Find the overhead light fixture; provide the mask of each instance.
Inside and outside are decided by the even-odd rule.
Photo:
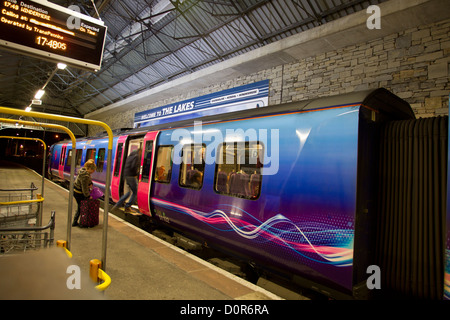
[[[41,89],[39,89],[36,93],[34,97],[35,99],[40,100],[45,93],[45,91]]]
[[[67,65],[63,63],[58,63],[57,65],[58,69],[63,70],[67,67]]]
[[[25,110],[26,112],[30,112],[32,109],[29,105]]]

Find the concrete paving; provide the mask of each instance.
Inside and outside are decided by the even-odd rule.
[[[132,299],[172,300],[278,300],[280,297],[230,274],[182,250],[167,243],[109,213],[107,239],[106,272],[112,279],[111,286],[100,295],[89,285],[84,297],[90,299],[94,298],[123,300]],[[98,226],[91,228],[72,227],[70,250],[74,256],[70,259],[60,254],[64,250],[57,248],[53,267],[66,272],[67,264],[80,266],[82,283],[92,283],[89,279],[89,260],[102,258],[103,212],[100,208],[100,222]],[[17,274],[11,276],[15,264],[26,265],[29,270],[55,272],[44,263],[32,261],[38,259],[47,260],[50,251],[43,250],[28,254],[30,261],[16,260],[24,257],[0,255],[0,269],[5,270],[9,265],[9,285],[14,285],[14,279],[18,280],[20,291],[13,297],[20,297],[21,291],[25,299],[54,299],[55,296],[50,289],[40,293],[35,297],[30,297],[31,287],[43,285],[39,283],[34,283],[43,277],[30,275],[29,282],[19,281],[22,276],[17,268]],[[68,199],[69,195],[67,190],[46,179],[44,190],[44,204],[43,225],[47,224],[53,210],[56,214],[55,240],[66,240],[67,232]],[[41,190],[41,176],[30,169],[0,161],[0,188],[11,188],[28,187],[32,181]],[[64,292],[60,295],[61,299],[74,299],[83,298],[83,293],[72,291],[66,293],[67,288],[62,286]],[[66,281],[70,274],[64,273],[55,279],[61,289],[61,281]],[[5,285],[4,273],[0,271],[0,284]],[[77,205],[74,200],[73,209],[74,214]],[[29,288],[24,287],[24,282]]]

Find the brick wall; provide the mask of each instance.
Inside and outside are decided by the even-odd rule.
[[[357,91],[385,87],[410,103],[417,117],[430,117],[448,114],[448,102],[450,91],[449,79],[450,51],[450,19],[402,31],[382,38],[303,59],[292,63],[282,65],[256,73],[181,94],[162,101],[157,101],[147,105],[110,116],[104,119],[113,129],[121,127],[132,127],[134,113],[179,101],[266,79],[270,79],[269,104],[277,104]],[[90,130],[97,129],[90,126]]]

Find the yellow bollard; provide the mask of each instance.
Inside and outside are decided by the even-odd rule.
[[[56,244],[58,248],[59,247],[64,249],[66,253],[69,258],[72,258],[72,254],[67,248],[67,241],[63,240],[57,240]]]
[[[107,289],[111,283],[111,279],[108,274],[105,273],[101,268],[101,261],[97,259],[94,259],[90,261],[90,270],[89,275],[91,279],[93,282],[98,283],[103,282],[95,287],[98,291],[103,291]]]
[[[98,271],[101,267],[101,261],[97,259],[93,259],[91,260],[90,261],[90,272],[89,272],[91,280],[96,283],[100,282],[99,281],[99,276],[98,278],[99,271]]]
[[[56,245],[57,243],[57,247],[66,248],[67,248],[67,241],[63,240],[57,240]]]

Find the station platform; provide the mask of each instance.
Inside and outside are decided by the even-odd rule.
[[[42,224],[46,225],[53,210],[56,215],[55,242],[52,248],[11,255],[0,255],[0,299],[84,299],[143,300],[282,300],[279,296],[233,275],[154,236],[121,219],[110,213],[108,219],[106,266],[105,271],[111,278],[111,284],[103,293],[94,290],[94,284],[89,278],[89,262],[93,259],[101,259],[102,247],[103,209],[100,208],[100,224],[92,228],[72,227],[70,250],[73,256],[69,259],[62,248],[56,248],[56,240],[66,240],[69,191],[46,179],[44,187],[43,217]],[[32,181],[40,190],[42,181],[41,175],[25,167],[0,160],[0,188],[19,188],[29,186]],[[66,272],[69,265],[77,265],[81,271],[82,290],[68,289],[66,283],[71,274]],[[77,205],[74,199],[72,218],[75,212]],[[53,292],[50,282],[56,282]]]

